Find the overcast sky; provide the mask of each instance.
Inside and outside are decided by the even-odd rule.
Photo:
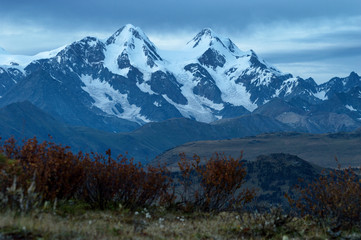
[[[101,38],[107,38],[123,25],[130,23],[141,28],[160,49],[176,49],[182,46],[203,28],[210,27],[221,36],[231,38],[241,50],[253,49],[259,56],[282,71],[305,77],[312,77],[319,83],[324,82],[334,76],[344,77],[354,70],[361,76],[361,0],[254,0],[250,1],[232,0],[152,0],[15,0],[0,0],[0,46],[12,54],[31,54],[60,47],[89,35]]]

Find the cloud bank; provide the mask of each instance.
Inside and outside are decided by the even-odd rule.
[[[352,70],[361,74],[361,17],[361,0],[322,0],[316,1],[306,0],[302,1],[276,0],[272,1],[264,0],[247,1],[231,0],[220,1],[210,0],[189,1],[159,0],[151,1],[141,0],[123,1],[109,0],[97,1],[93,0],[61,1],[51,0],[47,1],[37,0],[2,0],[0,4],[0,45],[10,53],[21,54],[31,54],[65,45],[89,35],[105,39],[122,26],[129,23],[140,27],[160,49],[176,49],[182,46],[204,27],[209,27],[222,36],[231,38],[242,50],[253,49],[262,57],[281,70],[305,77],[313,76],[319,82],[323,82],[336,75],[343,76],[348,75]]]

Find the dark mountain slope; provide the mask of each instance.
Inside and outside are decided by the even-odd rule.
[[[253,161],[260,155],[266,155],[277,152],[281,152],[295,155],[312,163],[324,167],[337,167],[335,157],[337,157],[341,166],[352,166],[357,167],[361,165],[361,148],[359,147],[361,143],[361,131],[356,131],[349,133],[316,134],[298,133],[279,133],[263,134],[256,136],[242,138],[223,140],[206,141],[190,142],[169,150],[158,156],[154,163],[161,162],[166,162],[173,166],[179,159],[179,153],[183,152],[192,157],[195,153],[202,157],[211,157],[214,152],[224,153],[235,157],[239,157],[242,150],[244,159]]]

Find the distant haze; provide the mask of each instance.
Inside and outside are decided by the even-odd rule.
[[[278,0],[271,1],[265,0],[244,1],[234,0],[217,1],[213,0],[184,1],[164,0],[149,1],[143,0],[126,0],[122,1],[108,0],[99,1],[91,0],[64,1],[20,0],[2,0],[0,8],[0,46],[10,53],[32,55],[45,50],[54,49],[82,38],[89,35],[101,38],[108,37],[123,25],[130,23],[140,27],[160,49],[176,49],[184,45],[198,32],[203,28],[210,27],[221,36],[231,38],[241,50],[253,49],[258,55],[284,72],[288,72],[305,78],[312,77],[319,83],[326,81],[335,76],[345,77],[353,70],[361,75],[361,0],[320,0],[316,1],[306,0],[302,1]]]

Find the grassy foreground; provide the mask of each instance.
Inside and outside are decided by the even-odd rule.
[[[318,225],[310,219],[293,218],[282,214],[276,209],[266,214],[238,214],[234,212],[222,212],[218,214],[173,212],[162,209],[142,210],[131,212],[127,210],[108,210],[102,211],[73,209],[66,206],[54,211],[34,211],[28,214],[21,214],[10,211],[0,213],[0,239],[335,239],[339,238],[350,239],[361,239],[360,231],[338,232],[329,228]]]
[[[290,193],[285,195],[290,206],[286,214],[279,208],[269,208],[254,200],[255,189],[241,189],[247,173],[240,158],[236,159],[222,155],[216,154],[203,165],[199,156],[195,155],[190,160],[181,153],[179,165],[180,174],[174,175],[165,167],[143,166],[121,155],[114,159],[109,149],[105,155],[95,153],[89,154],[74,154],[66,147],[49,142],[40,143],[33,137],[19,146],[13,138],[0,145],[0,240],[7,239],[283,239],[361,239],[361,179],[352,168],[333,170],[321,175],[310,183],[296,185],[297,194]],[[262,209],[263,213],[256,211]]]

